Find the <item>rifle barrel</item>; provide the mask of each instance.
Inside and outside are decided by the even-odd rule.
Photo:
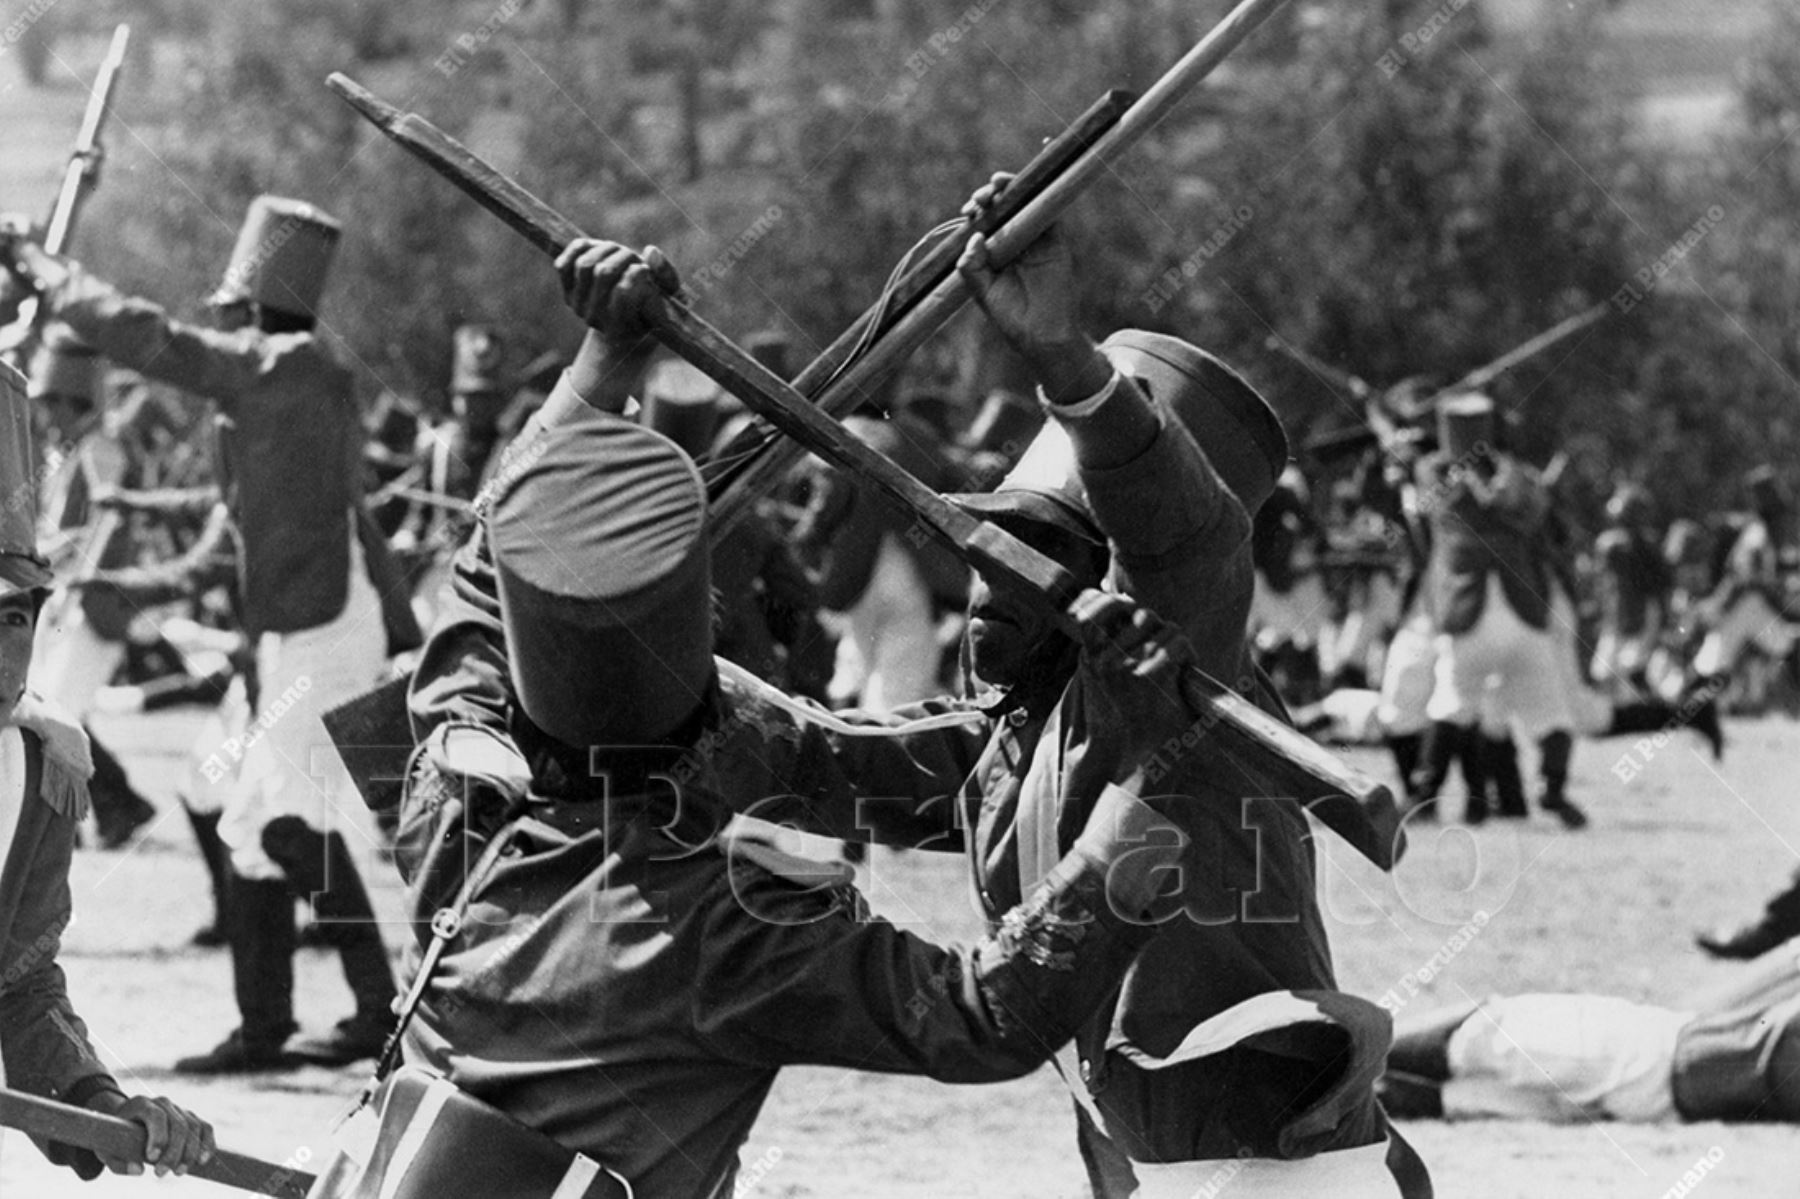
[[[38,1138],[52,1140],[116,1159],[143,1161],[147,1135],[145,1129],[135,1122],[0,1087],[0,1126],[12,1128]],[[187,1175],[280,1199],[305,1199],[315,1179],[310,1173],[230,1151],[216,1150],[212,1160],[190,1169]]]

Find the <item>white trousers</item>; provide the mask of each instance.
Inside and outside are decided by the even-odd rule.
[[[829,690],[835,701],[858,696],[857,707],[873,712],[884,712],[937,695],[940,654],[931,592],[914,558],[889,535],[884,535],[867,588],[852,608],[842,615],[837,665]]]
[[[1490,574],[1484,610],[1473,628],[1459,635],[1439,634],[1434,691],[1427,710],[1431,720],[1468,725],[1489,714],[1504,726],[1514,727],[1533,742],[1553,730],[1570,730],[1575,726],[1554,637],[1548,630],[1531,628],[1516,614],[1506,600],[1498,578]]]
[[[1608,996],[1582,994],[1529,994],[1489,999],[1452,1034],[1447,1050],[1451,1077],[1442,1094],[1447,1117],[1497,1116],[1557,1121],[1600,1119],[1648,1122],[1678,1119],[1673,1098],[1672,1073],[1678,1032],[1693,1016]]]
[[[124,645],[100,638],[89,625],[76,598],[57,595],[46,607],[46,614],[61,618],[55,623],[46,622],[38,631],[30,674],[32,688],[77,718],[85,718],[97,692],[110,682],[124,655]]]
[[[348,595],[344,610],[329,623],[292,633],[263,633],[256,646],[260,702],[242,737],[222,747],[226,759],[236,765],[241,758],[241,781],[225,808],[218,832],[231,850],[233,869],[252,881],[280,879],[283,873],[262,849],[262,829],[278,816],[297,815],[320,832],[340,831],[350,835],[369,826],[365,807],[320,720],[324,712],[380,681],[387,641],[379,597],[370,582],[353,531]]]

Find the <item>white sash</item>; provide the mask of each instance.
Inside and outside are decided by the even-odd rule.
[[[1303,1196],[1329,1196],[1333,1199],[1398,1199],[1401,1193],[1386,1164],[1387,1142],[1325,1153],[1294,1161],[1248,1157],[1163,1164],[1131,1162],[1139,1183],[1134,1199],[1296,1199]]]

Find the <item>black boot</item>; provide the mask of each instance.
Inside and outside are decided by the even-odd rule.
[[[1661,731],[1677,723],[1677,709],[1672,705],[1659,701],[1636,701],[1614,704],[1608,727],[1602,736],[1609,737],[1637,733]]]
[[[1762,914],[1755,921],[1736,927],[1727,927],[1696,935],[1696,943],[1711,956],[1734,960],[1747,960],[1758,957],[1800,934],[1800,871],[1788,886],[1769,900]]]
[[[355,1012],[323,1035],[296,1039],[288,1048],[294,1055],[322,1064],[346,1064],[378,1054],[394,1021],[390,1009],[395,993],[392,974],[373,908],[354,862],[340,833],[322,834],[297,817],[287,816],[270,822],[263,832],[264,851],[287,873],[295,891],[311,900],[315,921],[331,929],[345,977],[356,1003]]]
[[[1489,814],[1489,793],[1490,779],[1487,760],[1484,750],[1485,739],[1478,728],[1465,731],[1458,747],[1457,758],[1466,788],[1464,822],[1470,825],[1479,825],[1485,822]]]
[[[285,881],[247,880],[234,873],[229,875],[227,911],[231,935],[234,990],[242,1024],[210,1052],[176,1061],[176,1073],[208,1075],[231,1074],[290,1068],[298,1063],[282,1049],[296,1028],[292,1016],[294,929],[291,893]]]
[[[1386,744],[1392,755],[1403,788],[1409,787],[1413,775],[1418,767],[1422,750],[1423,734],[1408,734],[1387,737]]]
[[[1507,819],[1526,819],[1529,815],[1524,783],[1519,766],[1517,747],[1510,734],[1499,738],[1483,738],[1482,750],[1491,787],[1496,800],[1497,816]]]
[[[197,813],[184,802],[183,806],[209,876],[213,898],[213,920],[194,934],[191,943],[200,947],[213,948],[228,944],[227,906],[228,902],[229,851],[217,832],[221,813]]]
[[[155,818],[158,810],[132,787],[121,763],[94,735],[87,729],[95,768],[89,786],[100,846],[104,850],[118,849],[127,844],[141,827]]]
[[[1688,691],[1681,703],[1679,711],[1690,727],[1707,741],[1715,761],[1722,761],[1725,741],[1717,698],[1718,688],[1710,684]]]
[[[1567,829],[1574,830],[1584,828],[1589,822],[1583,811],[1566,798],[1566,787],[1573,746],[1572,734],[1566,730],[1557,730],[1545,735],[1539,742],[1541,755],[1540,771],[1544,790],[1540,798],[1540,807],[1545,811],[1555,814]]]
[[[1436,820],[1436,803],[1452,763],[1456,758],[1465,739],[1473,734],[1473,730],[1448,722],[1434,722],[1423,735],[1419,764],[1413,775],[1407,815],[1408,819]]]

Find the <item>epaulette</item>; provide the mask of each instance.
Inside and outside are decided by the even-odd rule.
[[[90,808],[89,783],[94,771],[92,752],[88,736],[77,721],[50,702],[28,691],[15,708],[13,723],[36,736],[42,746],[43,764],[39,796],[62,816],[77,821],[86,817]]]

